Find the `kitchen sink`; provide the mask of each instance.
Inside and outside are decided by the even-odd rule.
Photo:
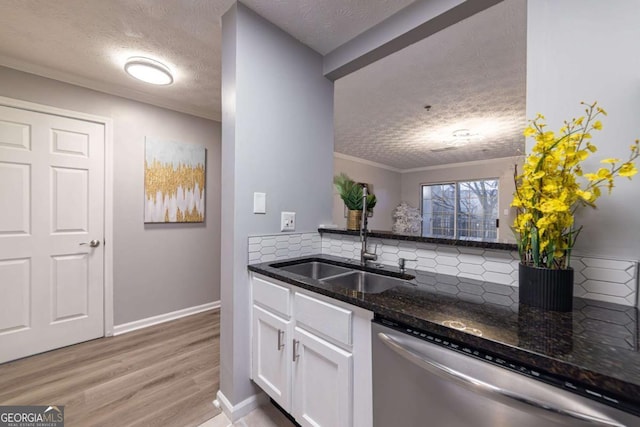
[[[380,293],[400,285],[408,283],[404,280],[384,275],[362,271],[347,267],[343,267],[320,261],[308,261],[289,265],[275,264],[271,266],[285,271],[320,281],[320,282],[362,293]]]
[[[364,293],[380,293],[395,287],[406,283],[405,281],[390,277],[362,271],[353,271],[352,273],[338,276],[326,279],[324,282],[359,292]]]
[[[314,261],[312,262],[307,262],[284,266],[278,266],[278,268],[286,271],[307,277],[318,280],[350,272],[354,270],[330,264]]]

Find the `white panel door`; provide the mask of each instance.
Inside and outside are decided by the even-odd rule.
[[[252,357],[252,378],[265,392],[287,411],[290,411],[291,385],[291,371],[292,367],[291,352],[290,322],[280,318],[259,307],[254,304],[253,308]]]
[[[104,276],[103,240],[104,228],[104,125],[91,122],[0,106],[0,363],[103,336],[104,308],[103,302]],[[87,243],[93,240],[100,243],[94,247]]]
[[[351,354],[296,326],[294,332],[294,355],[295,359],[293,371],[293,417],[304,427],[351,427],[353,422],[352,361]]]

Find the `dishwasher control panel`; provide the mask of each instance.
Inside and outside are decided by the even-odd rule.
[[[467,355],[546,383],[583,396],[635,415],[640,415],[640,410],[638,406],[602,392],[597,389],[563,377],[517,362],[496,354],[482,350],[454,340],[395,321],[376,314],[373,321],[374,322],[406,334]]]

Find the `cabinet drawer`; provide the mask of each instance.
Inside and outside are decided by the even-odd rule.
[[[291,315],[290,292],[288,288],[267,281],[257,277],[253,277],[252,283],[253,287],[253,301],[257,304],[274,311],[284,316],[288,317]]]
[[[300,293],[294,293],[294,314],[297,324],[337,342],[348,346],[352,345],[352,311],[330,304]]]

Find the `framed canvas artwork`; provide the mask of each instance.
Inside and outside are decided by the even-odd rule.
[[[145,142],[145,179],[144,188],[145,196],[144,223],[191,223],[204,222],[205,214],[206,149],[201,146],[170,141],[161,141],[146,137]]]

